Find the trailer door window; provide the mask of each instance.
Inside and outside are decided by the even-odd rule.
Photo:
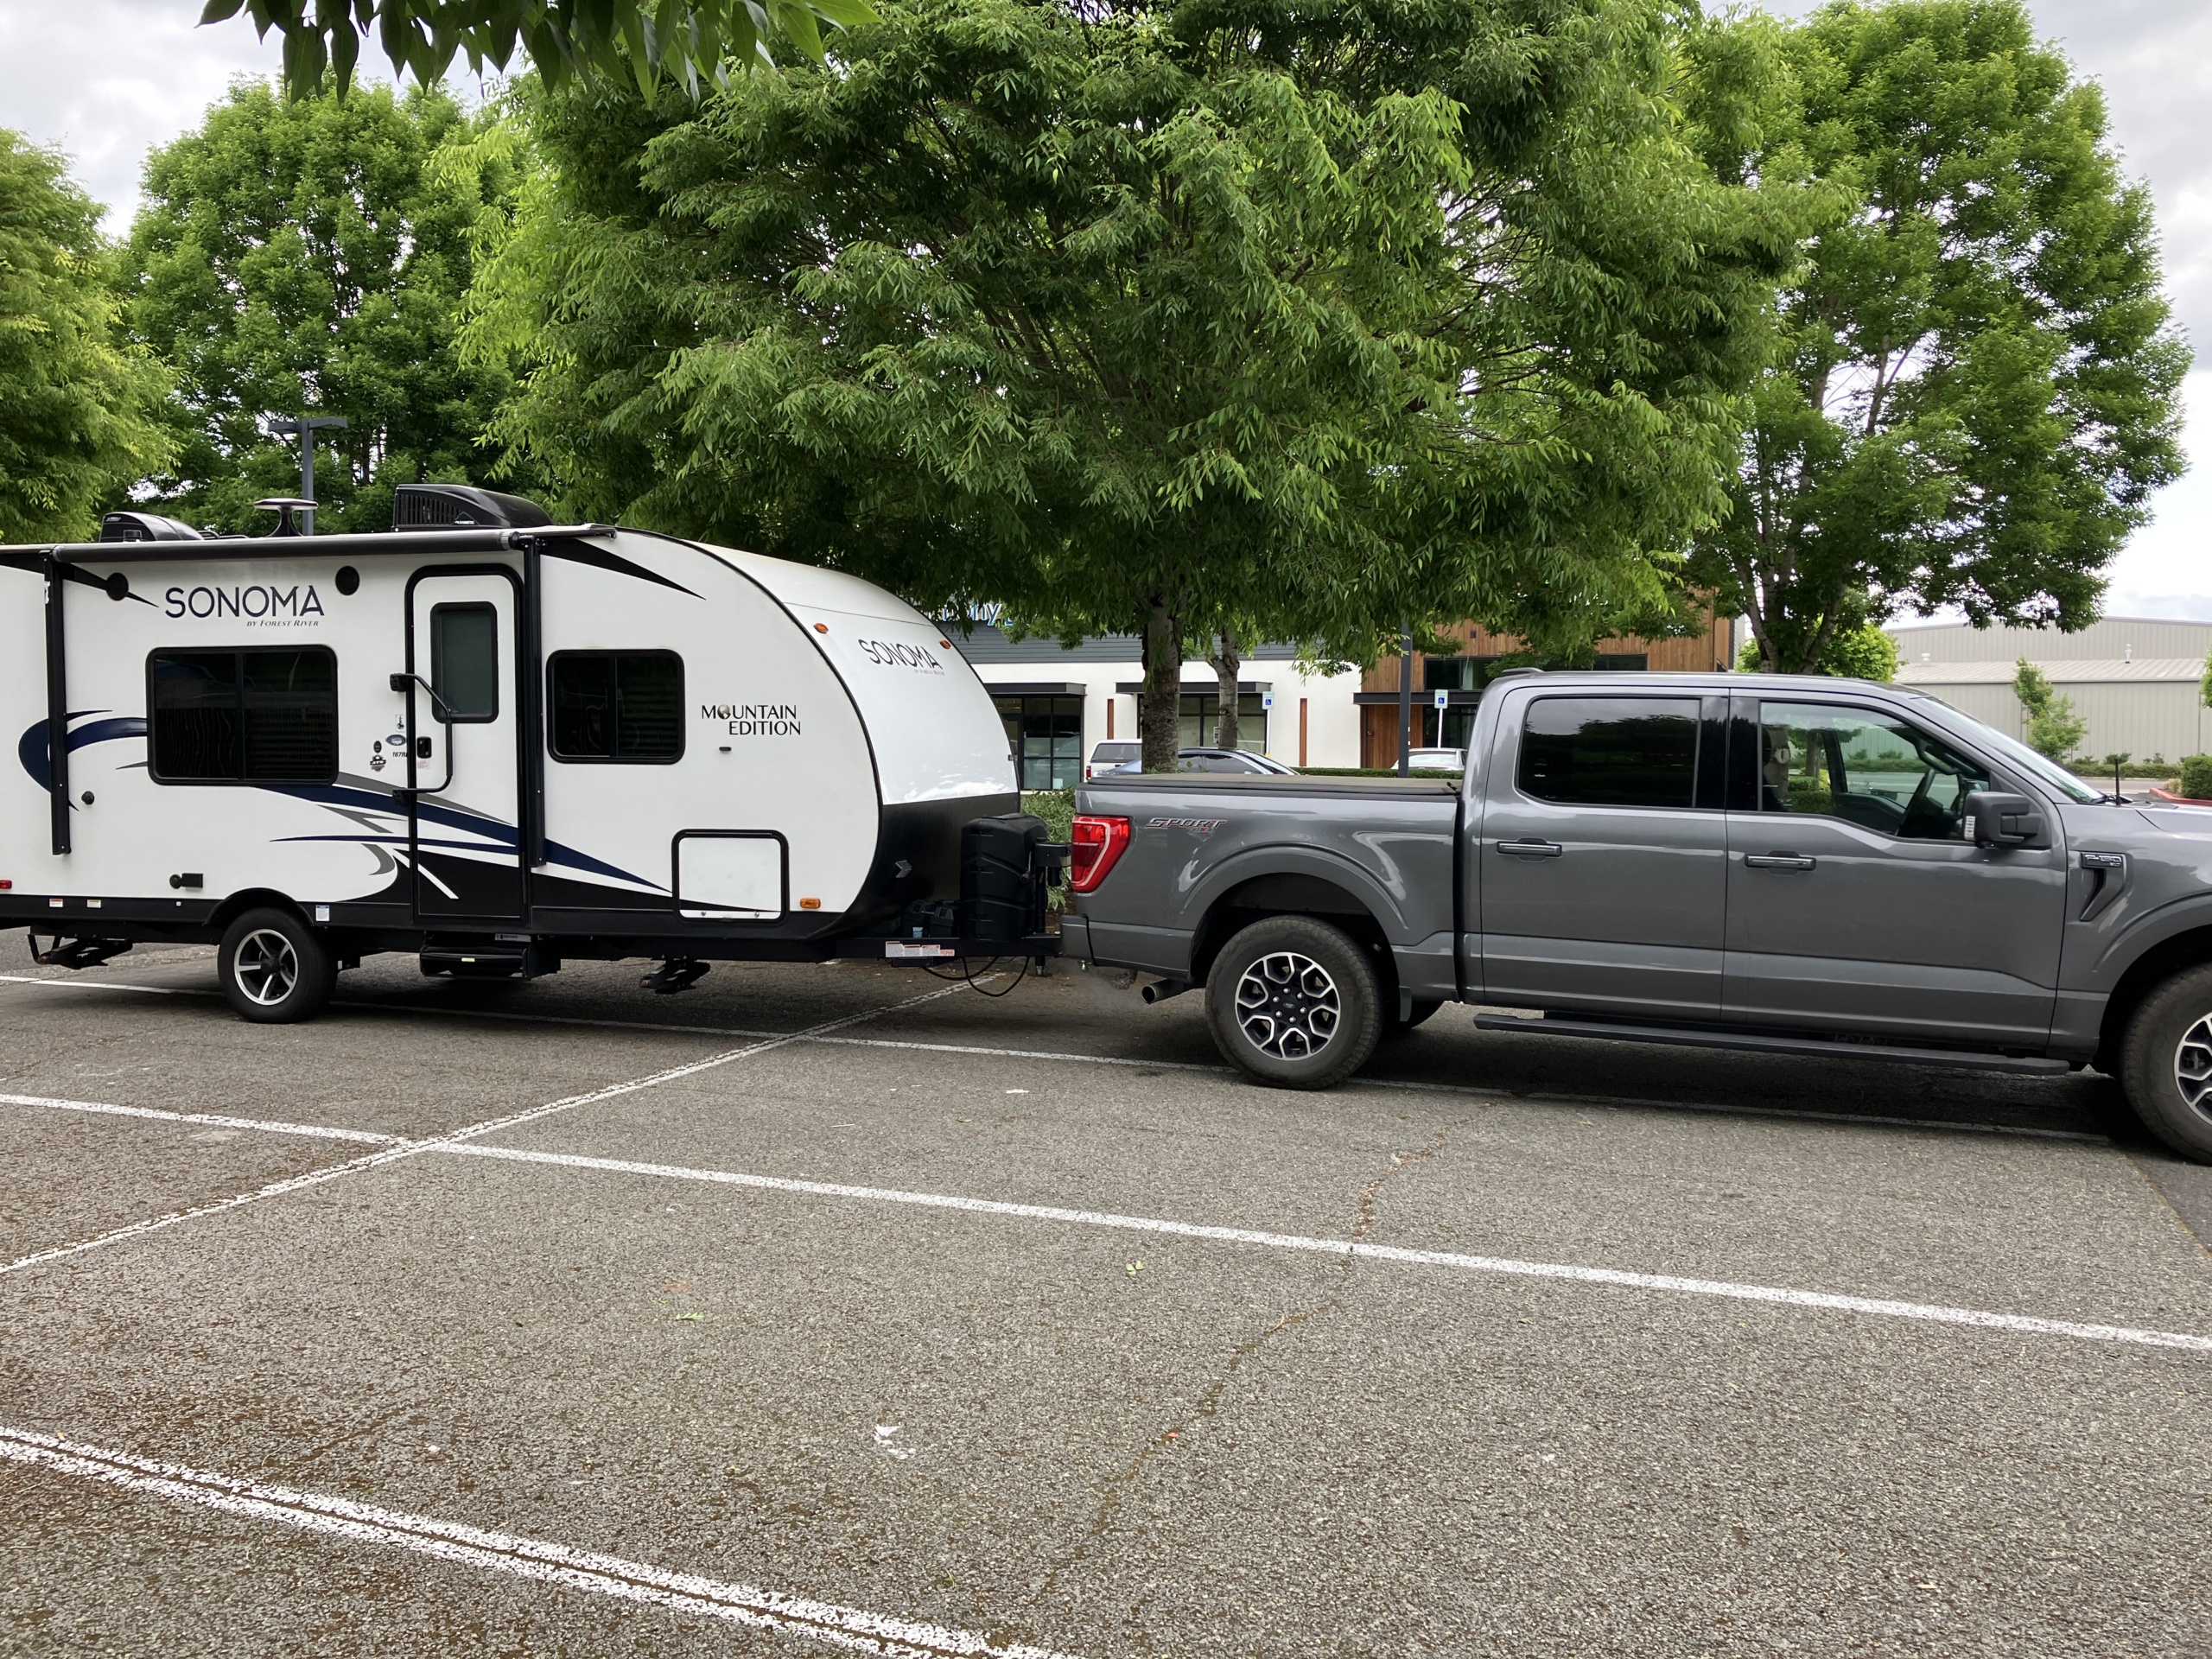
[[[680,758],[683,749],[683,664],[676,652],[563,652],[553,654],[549,665],[551,750],[556,759],[566,761],[670,762]]]
[[[325,648],[156,652],[149,659],[149,770],[156,783],[330,783],[337,774],[337,702],[334,655]]]
[[[486,723],[496,720],[499,713],[498,610],[488,602],[434,605],[430,617],[432,686],[448,718],[454,722]]]

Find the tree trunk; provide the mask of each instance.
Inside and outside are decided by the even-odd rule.
[[[1217,674],[1219,704],[1215,747],[1233,750],[1239,747],[1238,684],[1242,659],[1235,632],[1225,628],[1220,632],[1216,650],[1208,658]]]
[[[1145,691],[1141,718],[1141,768],[1144,772],[1169,772],[1178,769],[1182,652],[1181,620],[1171,613],[1164,599],[1155,598],[1149,607],[1143,633]]]

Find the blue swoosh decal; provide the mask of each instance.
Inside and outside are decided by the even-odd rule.
[[[72,753],[93,743],[146,736],[148,722],[142,717],[113,717],[69,728],[66,748]],[[41,790],[51,789],[48,731],[50,721],[41,720],[24,731],[18,745],[19,761]],[[83,720],[106,710],[73,711],[66,717],[70,721]]]

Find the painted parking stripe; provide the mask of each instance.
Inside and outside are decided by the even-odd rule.
[[[114,1116],[184,1124],[375,1144],[390,1144],[404,1137],[364,1130],[202,1113],[181,1113],[141,1107],[12,1094],[0,1094],[0,1103],[78,1113]]]
[[[420,1140],[398,1140],[379,1150],[346,1162],[312,1171],[211,1203],[143,1219],[93,1237],[37,1252],[0,1265],[0,1275],[38,1267],[198,1219],[293,1192],[436,1149],[454,1149],[465,1142],[586,1106],[708,1071],[820,1033],[837,1030],[956,992],[963,988],[953,985],[893,1004],[826,1022],[806,1031],[725,1052],[652,1074],[473,1124],[442,1136]]]
[[[1380,1245],[1360,1242],[1183,1223],[1166,1219],[724,1171],[471,1144],[436,1146],[435,1150],[489,1159],[744,1187],[874,1204],[891,1204],[1454,1270],[1751,1301],[2031,1335],[2212,1352],[2212,1337],[2008,1314],[1967,1308],[1673,1275]]]
[[[2109,1147],[2110,1137],[2097,1133],[1948,1119],[1924,1119],[1629,1096],[1504,1092],[1453,1084],[1361,1077],[1350,1079],[1343,1087],[1426,1093],[1525,1104],[1560,1104],[1770,1119],[1785,1122],[1815,1122],[2046,1140]],[[765,1039],[781,1036],[798,1041],[841,1046],[1240,1077],[1229,1065],[912,1040],[817,1036],[806,1032],[779,1033],[739,1028],[625,1021],[351,999],[333,1004],[351,1009],[468,1020],[549,1024],[624,1032]],[[163,995],[219,996],[217,991],[87,983],[82,988],[143,990]],[[31,976],[0,975],[0,982],[68,983]]]
[[[359,1543],[382,1545],[457,1564],[757,1628],[857,1652],[915,1659],[1063,1659],[1041,1648],[746,1585],[671,1571],[616,1556],[286,1487],[260,1484],[12,1427],[0,1427],[0,1458],[97,1480],[129,1491]]]

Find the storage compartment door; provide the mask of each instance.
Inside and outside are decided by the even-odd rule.
[[[680,833],[675,842],[675,884],[678,912],[691,919],[774,920],[782,918],[786,907],[786,845],[781,836],[770,832],[695,830]]]

